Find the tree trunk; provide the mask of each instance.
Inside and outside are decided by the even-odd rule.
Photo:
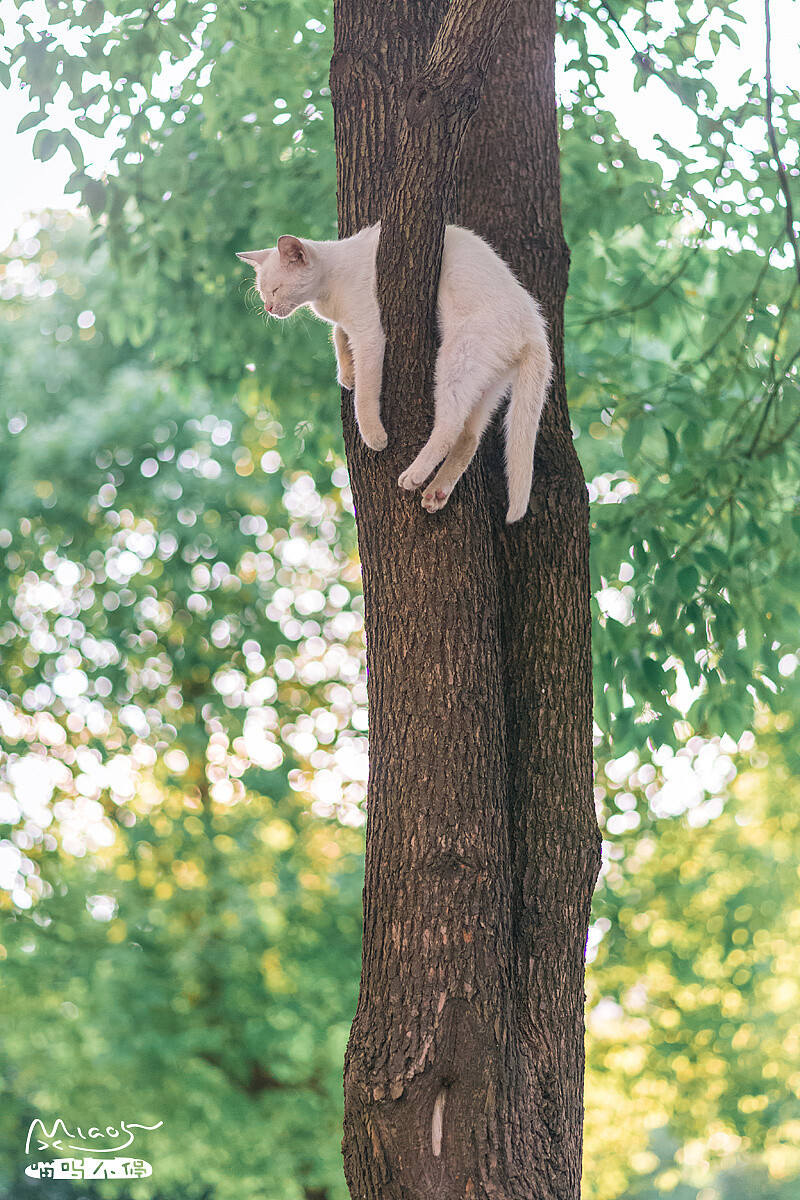
[[[362,986],[345,1065],[345,1169],[353,1200],[491,1197],[519,1200],[571,1200],[579,1195],[583,1064],[583,964],[590,898],[600,861],[592,798],[587,497],[570,432],[563,373],[563,307],[568,261],[561,228],[553,71],[555,18],[552,1],[336,0],[332,80],[342,237],[383,217],[377,287],[388,341],[382,407],[390,447],[375,455],[358,438],[349,393],[343,397],[343,417],[363,568],[369,684],[370,758]],[[488,239],[545,306],[557,373],[539,439],[530,513],[506,527],[501,443],[494,431],[441,513],[428,515],[415,495],[398,490],[397,477],[425,442],[432,419],[431,387],[435,354],[434,308],[444,220],[456,217]]]

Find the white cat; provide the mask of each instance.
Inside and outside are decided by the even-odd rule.
[[[546,327],[537,303],[519,283],[501,258],[476,233],[447,225],[438,294],[438,325],[441,342],[436,362],[434,427],[427,443],[397,482],[408,491],[420,487],[441,463],[438,471],[423,493],[422,504],[430,513],[444,507],[454,486],[474,456],[482,434],[509,388],[514,388],[505,421],[506,468],[509,499],[507,522],[517,521],[527,511],[531,488],[535,440],[552,370]],[[379,414],[385,340],[375,289],[375,261],[380,225],[374,225],[343,241],[319,242],[283,235],[274,248],[242,253],[237,256],[255,267],[257,288],[268,314],[285,319],[298,307],[307,304],[318,317],[332,325],[340,385],[354,391],[355,416],[365,443],[375,451],[385,449],[388,439]]]

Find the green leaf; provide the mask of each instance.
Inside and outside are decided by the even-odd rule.
[[[699,573],[694,565],[687,565],[677,572],[676,579],[679,593],[684,600],[688,602],[692,601],[695,596],[699,582]]]
[[[44,129],[39,132],[34,140],[33,151],[34,157],[42,161],[48,161],[55,153],[62,143],[59,135],[50,130]]]
[[[622,450],[626,461],[630,465],[637,456],[641,447],[645,429],[645,421],[639,417],[630,420],[622,438]]]
[[[661,663],[652,658],[648,657],[642,661],[642,671],[648,687],[654,692],[660,694],[664,688],[665,682],[665,677]]]
[[[18,134],[36,126],[46,119],[46,113],[43,108],[29,113],[19,122],[16,131]]]

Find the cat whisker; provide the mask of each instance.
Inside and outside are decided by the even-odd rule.
[[[257,307],[259,300],[258,293],[255,284],[252,284],[248,289],[244,298],[246,308],[251,311]]]

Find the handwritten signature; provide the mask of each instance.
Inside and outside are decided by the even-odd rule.
[[[42,1119],[36,1118],[30,1125],[26,1142],[25,1152],[30,1155],[32,1142],[35,1137],[38,1142],[34,1152],[53,1151],[63,1154],[67,1149],[96,1154],[113,1154],[132,1145],[135,1136],[132,1130],[154,1130],[164,1125],[162,1120],[152,1127],[139,1123],[120,1121],[118,1126],[109,1125],[103,1129],[92,1126],[85,1134],[80,1126],[75,1126],[75,1132],[71,1132],[60,1118],[56,1119],[49,1133]],[[118,1139],[124,1136],[124,1140],[120,1141],[113,1145],[99,1146],[96,1141],[103,1139]]]

